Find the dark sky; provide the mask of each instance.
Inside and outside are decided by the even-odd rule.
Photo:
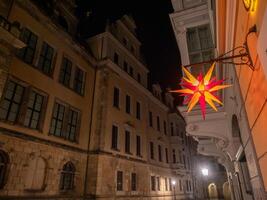
[[[139,40],[142,42],[142,53],[151,72],[151,82],[154,83],[159,82],[164,88],[168,87],[177,88],[180,78],[180,56],[168,14],[173,12],[171,0],[103,0],[79,0],[78,14],[81,16],[81,25],[82,23],[81,32],[85,36],[94,29],[99,31],[103,27],[107,19],[113,21],[120,18],[125,14],[131,14],[135,20],[137,25],[137,32]],[[86,19],[85,15],[86,11],[90,11],[90,16]]]

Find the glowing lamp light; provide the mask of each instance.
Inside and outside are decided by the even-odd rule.
[[[195,78],[185,67],[181,67],[187,77],[183,77],[182,81],[180,85],[184,87],[184,89],[174,90],[173,90],[169,92],[181,93],[181,96],[185,96],[184,104],[188,104],[188,111],[186,112],[190,112],[197,103],[199,102],[203,118],[204,119],[205,119],[206,109],[206,103],[207,103],[216,111],[218,110],[217,109],[214,103],[215,102],[222,105],[224,104],[220,101],[219,97],[216,96],[215,92],[228,87],[232,85],[222,85],[220,84],[224,82],[224,80],[216,80],[216,77],[211,78],[215,65],[215,63],[214,62],[204,77],[201,73]]]
[[[201,168],[202,175],[204,176],[208,176],[209,172],[207,168],[203,168],[202,170]]]
[[[176,185],[176,181],[174,180],[172,180],[172,185]]]
[[[255,7],[256,3],[257,0],[243,0],[243,2],[244,6],[247,11],[251,11],[251,12],[255,11]]]

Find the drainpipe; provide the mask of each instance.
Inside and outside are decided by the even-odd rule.
[[[96,85],[96,81],[98,60],[95,59],[96,64],[95,65],[94,77],[93,92],[92,101],[90,121],[90,126],[88,142],[87,151],[86,168],[85,176],[84,187],[83,198],[84,200],[86,199],[87,187],[88,168],[89,162],[89,151],[91,138],[92,130],[93,116],[95,97]],[[101,51],[100,60],[102,59],[103,53],[104,43],[104,39],[102,36],[101,47]]]
[[[95,66],[94,73],[94,77],[93,92],[92,99],[91,112],[89,126],[90,127],[88,141],[87,150],[86,167],[85,175],[84,186],[83,198],[84,200],[86,199],[87,187],[88,183],[87,185],[88,172],[89,158],[89,152],[91,137],[92,130],[93,114],[94,108],[95,90],[96,84],[97,68],[97,63]]]

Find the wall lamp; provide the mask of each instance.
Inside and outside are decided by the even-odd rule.
[[[257,31],[256,25],[255,25],[251,27],[246,35],[245,41],[243,45],[236,47],[233,49],[223,54],[216,58],[210,60],[197,63],[195,63],[183,66],[186,68],[205,64],[215,63],[214,62],[218,63],[227,64],[242,65],[246,65],[252,69],[254,72],[255,68],[252,58],[251,57],[251,56],[248,45],[248,36],[252,33],[256,33]],[[238,59],[240,60],[235,60]]]

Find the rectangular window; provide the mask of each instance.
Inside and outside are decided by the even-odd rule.
[[[126,47],[127,45],[127,39],[125,38],[123,38],[123,43]]]
[[[149,123],[150,127],[153,127],[153,116],[151,110],[149,113]]]
[[[26,47],[19,49],[18,54],[17,52],[18,57],[22,59],[25,62],[29,64],[32,64],[33,61],[36,48],[36,44],[37,44],[38,37],[28,29],[26,28],[25,27],[21,33],[20,38],[21,42],[22,40],[26,45]]]
[[[131,75],[133,78],[133,69],[130,65],[129,70],[130,77]]]
[[[165,151],[166,163],[170,162],[168,160],[168,150],[169,149],[165,148]]]
[[[119,102],[120,94],[120,90],[118,88],[114,87],[113,98],[113,106],[117,108],[119,108]]]
[[[56,102],[54,106],[54,110],[53,111],[51,124],[49,133],[56,136],[61,137],[68,140],[73,142],[77,141],[78,137],[78,133],[80,121],[80,115],[79,111],[76,111],[75,109],[68,107]]]
[[[129,131],[125,131],[125,152],[130,154],[130,132]]]
[[[23,96],[25,88],[17,83],[13,81],[8,81],[6,86],[7,88],[4,95],[0,105],[0,119],[5,120],[12,122],[14,122],[17,120],[20,108],[22,101]]]
[[[157,118],[157,130],[160,131],[160,119],[158,115]]]
[[[156,190],[156,183],[155,176],[151,176],[151,190],[154,191]]]
[[[72,68],[72,62],[68,59],[64,57],[63,58],[61,67],[60,72],[59,82],[68,87],[70,87],[71,72]]]
[[[136,138],[136,154],[137,156],[141,156],[141,137],[137,135]]]
[[[50,133],[56,136],[63,137],[64,137],[63,130],[62,132],[63,127],[63,123],[65,111],[65,106],[62,105],[58,103],[55,103],[53,112],[51,125],[50,129]]]
[[[52,64],[54,52],[54,50],[50,45],[45,42],[43,42],[41,51],[37,67],[46,74],[50,75],[52,72]]]
[[[193,63],[200,62],[212,59],[214,56],[214,48],[213,41],[209,24],[205,24],[200,26],[187,29],[187,40],[190,63]],[[195,75],[200,73],[200,72],[205,74],[207,71],[209,67],[208,65],[204,65],[204,67],[198,68],[191,68],[192,73]]]
[[[136,102],[136,118],[140,120],[141,118],[141,107],[139,102]]]
[[[171,125],[171,136],[174,136],[174,126],[172,122]]]
[[[123,172],[121,171],[117,171],[117,191],[122,191],[123,189]]]
[[[34,129],[38,129],[39,127],[40,119],[42,108],[43,102],[45,97],[39,94],[34,91],[32,91],[29,97],[29,101],[28,102],[26,114],[24,122],[24,126]]]
[[[180,179],[179,181],[179,187],[180,191],[183,191],[182,181]]]
[[[168,180],[165,176],[165,191],[168,191]]]
[[[164,119],[164,125],[163,123],[164,127],[164,134],[167,135],[167,131],[166,122]]]
[[[150,158],[153,159],[154,159],[154,149],[153,142],[150,142]]]
[[[126,95],[126,113],[130,114],[131,110],[131,106],[130,108],[131,105],[131,103],[130,96],[128,95]]]
[[[85,77],[85,73],[84,71],[77,67],[75,72],[74,85],[73,84],[74,88],[73,86],[74,91],[75,91],[80,94],[83,95],[84,93]]]
[[[132,173],[131,176],[131,189],[132,191],[136,191],[137,187],[137,178],[136,173]]]
[[[162,146],[158,145],[158,153],[159,161],[162,162],[162,156],[161,147]]]
[[[114,125],[112,127],[112,141],[111,148],[117,150],[118,150],[118,127]]]
[[[124,60],[123,67],[124,71],[128,73],[128,63],[125,61]]]
[[[119,60],[119,57],[117,53],[115,51],[114,56],[113,60],[114,58],[114,63],[118,64]]]
[[[173,163],[176,163],[176,158],[175,149],[173,149]]]
[[[137,75],[137,79],[138,83],[141,83],[141,76],[139,72]]]
[[[169,186],[171,192],[172,190],[172,182],[170,177],[169,179]]]
[[[68,120],[66,134],[65,138],[68,140],[72,141],[76,141],[76,137],[78,126],[78,119],[79,115],[78,112],[72,109],[69,109],[68,114]]]
[[[160,177],[157,177],[157,188],[159,192],[160,190],[160,186],[161,188],[160,181]]]

